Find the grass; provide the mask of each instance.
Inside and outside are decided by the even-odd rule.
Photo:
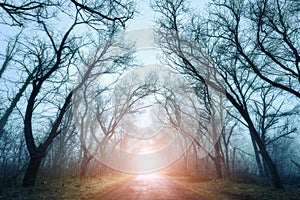
[[[253,183],[241,183],[230,181],[223,180],[201,181],[194,177],[193,178],[189,177],[171,177],[171,179],[175,181],[194,192],[198,194],[202,197],[207,200],[253,200],[257,199],[258,200],[300,200],[300,187],[288,185],[285,185],[285,190],[277,190],[270,186],[260,185]]]
[[[130,175],[119,173],[114,173],[112,174],[103,175],[98,178],[70,178],[62,181],[60,180],[54,180],[50,182],[43,182],[37,185],[38,186],[24,188],[20,187],[0,188],[0,199],[3,199],[42,200],[60,199],[67,200],[101,199],[104,195],[117,188],[123,183],[133,177]],[[188,189],[198,194],[206,200],[252,200],[257,199],[262,200],[266,200],[270,199],[275,200],[300,200],[300,187],[285,185],[285,190],[276,190],[272,187],[253,183],[241,183],[232,181],[218,180],[205,181],[196,177],[178,176],[169,176],[167,177]]]
[[[98,178],[70,178],[66,180],[62,181],[58,180],[54,180],[48,183],[46,182],[37,185],[33,187],[21,188],[23,187],[5,188],[1,188],[0,199],[6,199],[39,200],[63,199],[66,200],[74,200],[78,199],[82,200],[86,199],[90,200],[95,199],[99,199],[110,191],[115,189],[121,184],[130,178],[130,175],[118,174],[111,175],[102,176]]]

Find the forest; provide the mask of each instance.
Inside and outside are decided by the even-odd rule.
[[[150,10],[155,14],[153,27],[133,30],[127,28],[137,15],[148,11],[137,9],[138,0],[101,0],[97,1],[77,0],[1,0],[0,5],[0,192],[12,187],[26,188],[59,181],[95,179],[111,173],[110,181],[121,174],[132,177],[139,174],[159,172],[171,177],[194,177],[194,182],[200,182],[220,180],[232,183],[249,183],[279,190],[300,185],[300,29],[300,0],[209,0],[204,9],[196,8],[191,0],[155,0],[147,1]]]

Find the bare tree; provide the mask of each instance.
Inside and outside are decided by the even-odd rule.
[[[5,54],[1,60],[3,59],[3,62],[0,71],[0,78],[2,82],[3,80],[3,75],[5,71],[9,71],[9,65],[18,64],[15,62],[13,62],[14,57],[16,57],[17,52],[20,51],[19,38],[22,32],[21,30],[20,33],[17,34],[13,40],[7,43],[7,46]],[[3,108],[4,112],[1,116],[0,121],[0,138],[2,137],[4,130],[4,128],[7,122],[9,117],[13,111],[23,94],[30,82],[32,78],[31,76],[28,76],[24,82],[21,86],[16,94],[10,101],[10,103],[7,108]]]
[[[56,6],[60,5],[59,4],[59,3],[54,1],[48,0],[44,0],[28,1],[26,0],[26,1],[15,3],[9,1],[5,1],[0,3],[0,7],[1,7],[8,17],[2,16],[2,18],[3,22],[9,25],[14,26],[22,26],[28,21],[32,20],[36,20],[36,17],[42,17],[38,11],[41,11],[41,9],[47,9],[47,7]]]
[[[254,106],[253,111],[256,117],[255,121],[257,123],[256,127],[259,132],[262,139],[263,144],[268,148],[272,143],[283,138],[293,137],[293,135],[297,130],[296,126],[290,118],[298,115],[297,107],[287,108],[284,107],[285,103],[283,100],[278,106],[276,102],[281,95],[282,92],[276,93],[271,86],[267,87],[263,87],[256,89],[260,91],[260,101],[256,99],[253,101]],[[269,177],[269,172],[265,162],[263,162],[264,166],[264,175]],[[273,150],[268,150],[271,152]]]
[[[163,97],[157,99],[160,105],[165,109],[167,121],[181,136],[183,147],[189,140],[193,147],[193,148],[185,150],[184,158],[186,168],[190,164],[196,163],[198,158],[201,159],[208,156],[213,162],[216,170],[216,174],[218,178],[222,178],[222,165],[220,136],[221,128],[223,125],[222,120],[223,116],[221,102],[217,102],[223,97],[217,95],[211,90],[199,84],[189,77],[184,76],[176,71],[172,70],[172,63],[169,63],[171,68],[170,71],[171,75],[164,81],[164,85],[160,95]],[[196,158],[192,163],[189,157],[191,152],[195,153]],[[215,101],[209,101],[212,97]]]
[[[84,71],[81,79],[77,84],[73,84],[70,76],[75,65],[80,65],[79,52],[83,53],[84,49],[100,43],[105,43],[105,38],[112,42],[112,38],[120,26],[124,27],[126,22],[133,17],[133,3],[129,1],[124,3],[117,1],[98,1],[88,5],[79,1],[63,2],[45,1],[37,2],[24,2],[17,5],[7,2],[1,3],[1,7],[9,17],[4,19],[5,24],[9,18],[12,20],[12,25],[19,25],[28,24],[28,28],[25,31],[23,44],[27,44],[27,53],[24,48],[26,59],[20,60],[31,77],[30,83],[31,89],[24,117],[24,132],[26,143],[30,156],[30,161],[23,182],[23,186],[34,185],[42,159],[46,156],[47,150],[54,140],[61,132],[61,124],[65,114],[71,105],[72,97],[89,77],[92,71],[101,60],[100,59],[90,65],[88,70]],[[51,120],[45,123],[50,124],[49,129],[46,133],[40,134],[35,133],[38,128],[35,120],[41,105],[47,106],[47,101],[49,106],[50,105],[47,118]],[[66,23],[57,33],[53,24],[58,22],[56,15],[60,13]],[[83,38],[79,30],[84,27],[90,32],[89,37]],[[35,28],[37,35],[33,41],[27,31],[31,28]],[[57,96],[58,102],[50,101],[55,92],[66,91]],[[119,64],[117,57],[115,64]]]
[[[189,32],[182,22],[187,9],[185,1],[174,1],[170,0],[165,2],[159,1],[155,1],[153,7],[164,16],[159,20],[160,28],[158,32],[160,39],[160,44],[164,49],[172,60],[177,65],[180,72],[188,75],[201,84],[202,84],[224,94],[228,100],[236,109],[245,121],[249,130],[251,136],[257,145],[262,156],[266,162],[270,171],[273,185],[277,188],[283,188],[282,184],[275,165],[266,149],[254,124],[247,106],[246,97],[247,88],[251,89],[251,83],[256,79],[246,70],[239,70],[239,61],[241,65],[245,64],[235,54],[227,57],[222,54],[222,48],[217,48],[216,43],[209,39],[221,40],[224,36],[214,37],[204,37],[210,34],[211,28],[216,24],[199,23],[192,21],[194,24]],[[245,82],[240,81],[244,74],[251,79]],[[228,47],[226,43],[221,43],[222,47],[234,52],[235,51]],[[212,69],[210,78],[206,72],[208,69]],[[218,73],[214,73],[218,68],[221,79],[218,77]],[[190,37],[194,38],[193,41],[186,39]]]
[[[121,78],[118,78],[107,86],[101,89],[94,87],[100,79],[96,79],[84,86],[76,96],[76,115],[78,119],[77,125],[80,133],[83,156],[81,163],[81,170],[80,175],[83,176],[87,175],[89,164],[91,160],[95,158],[99,161],[109,166],[111,165],[111,161],[119,159],[118,157],[114,157],[114,147],[110,146],[114,143],[117,147],[122,141],[122,131],[126,125],[124,123],[125,118],[138,112],[144,108],[144,106],[141,102],[142,100],[156,91],[155,80],[150,76],[141,82],[137,81],[136,76],[138,75],[129,73]],[[110,166],[115,168],[117,166]]]
[[[231,140],[234,134],[234,130],[238,123],[238,121],[233,121],[230,117],[226,117],[226,121],[223,123],[225,123],[221,133],[221,139],[220,139],[222,144],[221,147],[222,156],[225,166],[224,165],[225,170],[224,171],[224,175],[228,177],[233,172],[234,174],[234,170],[231,171],[232,168],[233,170],[233,166],[231,167],[232,160],[230,160],[230,156],[231,152],[230,153]]]
[[[2,62],[3,62],[0,69],[0,78],[2,78],[2,76],[5,71],[8,67],[13,58],[14,55],[18,49],[18,43],[19,37],[21,33],[20,31],[19,35],[18,33],[14,39],[13,37],[13,40],[7,43],[6,52],[5,50],[5,55],[2,55],[3,58],[1,58]]]
[[[299,62],[300,62],[298,37],[299,33],[299,20],[297,17],[299,14],[299,2],[291,0],[286,1],[276,0],[262,0],[257,2],[245,1],[238,2],[230,1],[213,1],[211,7],[209,14],[210,18],[209,21],[211,32],[209,33],[211,37],[217,37],[220,43],[219,48],[223,50],[225,57],[231,57],[238,54],[240,58],[246,64],[249,69],[265,82],[275,87],[290,93],[299,98],[300,97],[299,88]],[[230,52],[225,50],[231,48]]]

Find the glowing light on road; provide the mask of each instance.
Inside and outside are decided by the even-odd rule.
[[[149,153],[147,154],[152,156],[142,157],[136,161],[136,169],[139,171],[144,171],[146,169],[155,169],[160,166],[161,162],[162,162],[161,157],[161,155],[157,154]]]
[[[137,176],[136,176],[135,180],[139,181],[143,181],[147,182],[148,180],[152,180],[151,181],[155,179],[159,179],[160,177],[161,176],[157,173],[149,173],[145,174],[140,174]]]

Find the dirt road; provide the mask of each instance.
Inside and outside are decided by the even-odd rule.
[[[148,174],[146,175],[139,175],[133,179],[132,179],[116,189],[105,196],[100,199],[107,200],[204,200],[200,197],[194,193],[189,190],[159,174]]]

